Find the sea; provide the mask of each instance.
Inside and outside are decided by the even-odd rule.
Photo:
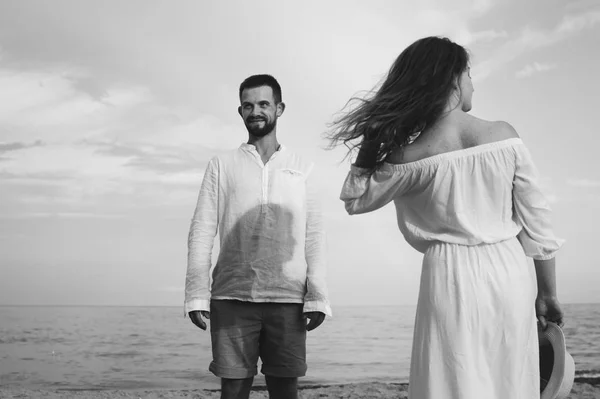
[[[219,380],[208,371],[211,355],[210,334],[195,327],[188,318],[184,318],[182,307],[106,307],[0,306],[0,387],[17,388],[82,390],[135,389],[219,389]],[[415,306],[378,306],[374,307],[334,307],[334,318],[328,319],[318,328],[308,334],[307,345],[308,373],[300,382],[301,386],[373,381],[398,383],[408,381],[411,347],[415,310]],[[566,316],[565,332],[568,348],[576,363],[576,377],[600,381],[600,304],[568,304],[562,306]],[[255,385],[265,385],[261,374],[255,379]]]

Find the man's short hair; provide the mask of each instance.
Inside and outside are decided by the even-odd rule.
[[[261,74],[257,75],[253,75],[245,79],[241,84],[239,88],[239,93],[240,101],[242,94],[243,90],[251,88],[255,88],[263,86],[268,86],[272,88],[274,99],[276,103],[280,103],[282,100],[282,95],[281,88],[279,84],[276,79],[272,76],[267,74]]]

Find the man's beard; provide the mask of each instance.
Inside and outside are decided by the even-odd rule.
[[[263,137],[270,133],[276,126],[277,121],[276,117],[270,124],[265,118],[255,118],[253,119],[249,119],[244,123],[247,129],[250,134],[256,137]],[[264,125],[265,126],[261,127],[257,124],[251,124],[252,120],[258,120],[256,119],[264,121]]]

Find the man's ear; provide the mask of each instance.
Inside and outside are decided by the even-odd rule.
[[[238,113],[243,119],[242,111],[242,107],[240,106],[238,106]]]
[[[285,109],[285,105],[286,106],[284,102],[279,102],[277,105],[277,117],[280,117],[283,113]]]

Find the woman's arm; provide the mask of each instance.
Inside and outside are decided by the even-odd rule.
[[[354,163],[355,166],[369,169],[374,167],[376,163],[377,154],[380,147],[380,143],[376,141],[363,140],[360,146],[359,152],[356,159]]]
[[[536,302],[536,315],[542,328],[545,329],[548,321],[554,322],[560,326],[563,326],[563,313],[557,297],[555,265],[555,258],[543,260],[534,260],[537,282],[538,292]]]
[[[534,260],[534,263],[536,272],[538,291],[538,296],[551,297],[555,297],[556,295],[555,259],[555,258],[544,260]]]

